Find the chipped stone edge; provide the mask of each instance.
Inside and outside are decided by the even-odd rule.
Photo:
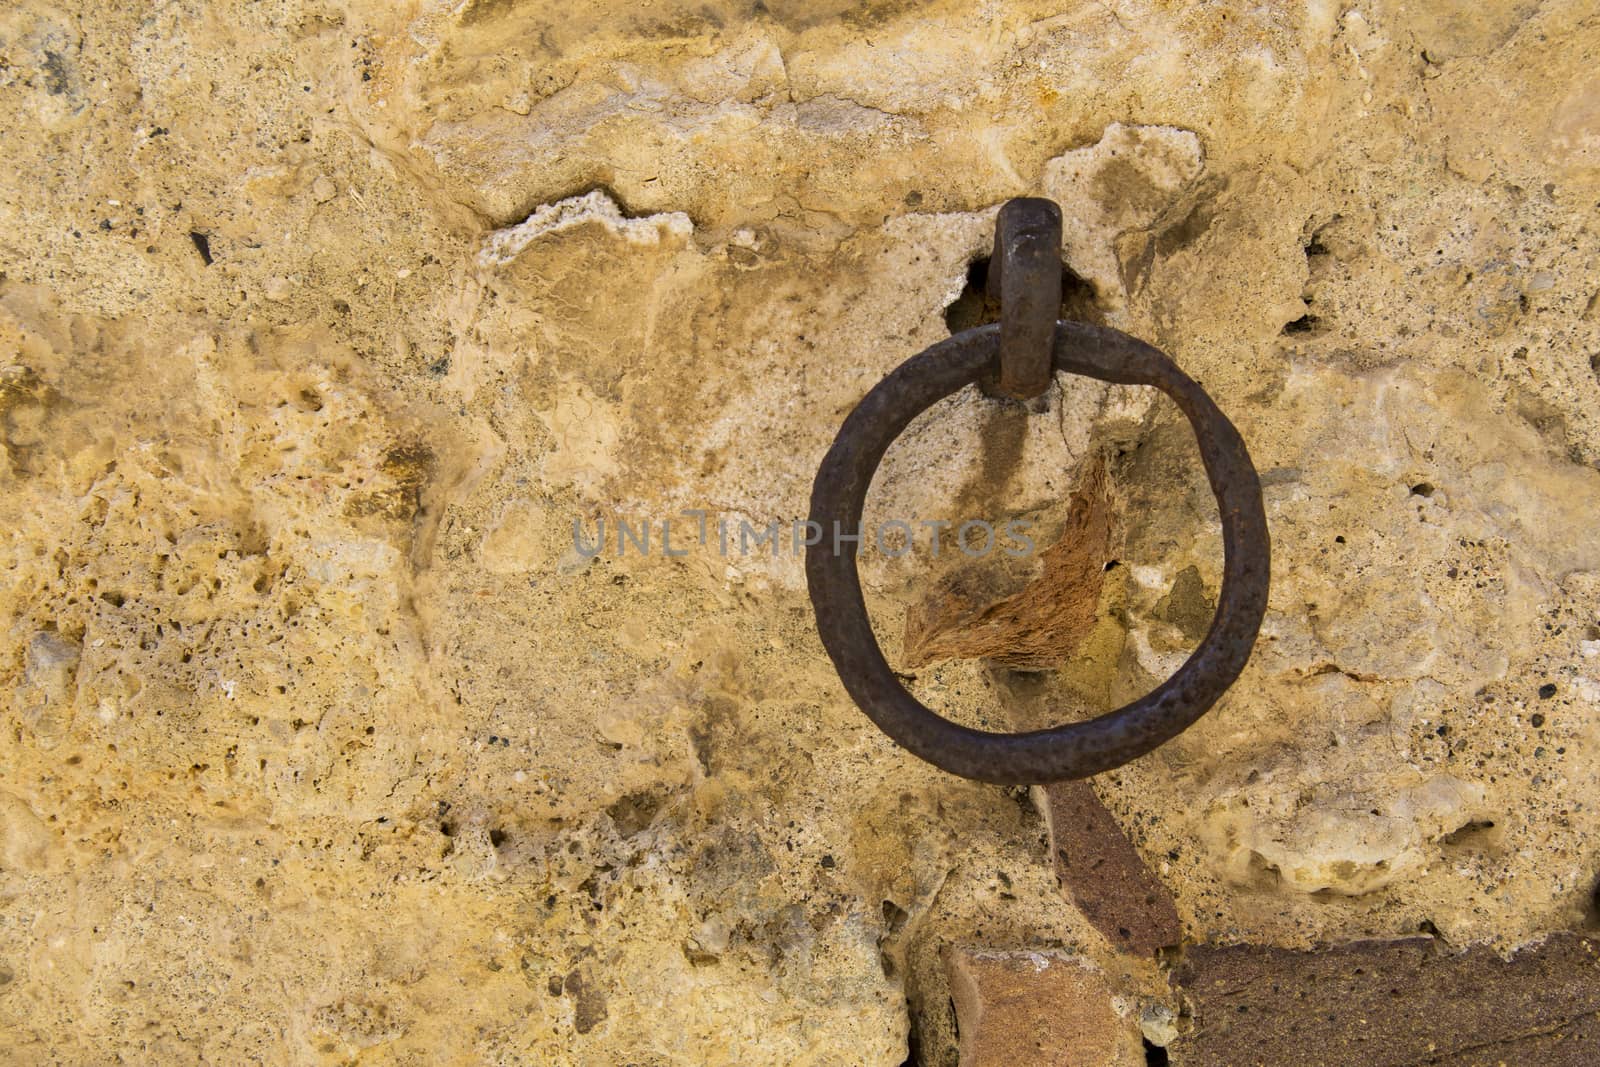
[[[487,236],[476,258],[479,268],[490,269],[509,264],[530,245],[541,238],[590,222],[598,223],[614,234],[633,244],[651,246],[659,244],[663,236],[686,238],[694,231],[692,220],[684,212],[669,212],[634,218],[625,217],[616,201],[602,190],[595,190],[538,207],[523,222],[494,231]]]
[[[1070,964],[1091,975],[1105,976],[1104,969],[1094,960],[1080,953],[1058,948],[1015,948],[979,947],[958,943],[946,947],[944,954],[947,964],[959,955],[975,961],[1006,963],[1026,963],[1032,966],[1035,973],[1041,973],[1054,964]]]

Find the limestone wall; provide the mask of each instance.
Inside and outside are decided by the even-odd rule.
[[[1177,904],[1190,940],[1307,944],[1422,931],[1503,948],[1591,921],[1600,823],[1600,471],[1600,20],[1585,2],[1283,4],[1108,2],[297,2],[76,6],[21,0],[0,12],[0,959],[0,1048],[7,1063],[899,1064],[956,1062],[945,949],[957,944],[1101,954],[1104,943],[1057,891],[1040,816],[1026,794],[951,778],[896,749],[846,699],[818,642],[793,546],[722,551],[717,531],[803,519],[815,465],[853,402],[901,360],[946,336],[1007,197],[1051,195],[1066,214],[1067,310],[1163,346],[1238,423],[1262,472],[1275,549],[1271,605],[1253,663],[1225,702],[1180,739],[1095,784]],[[1148,690],[1182,661],[1210,617],[1221,566],[1219,526],[1185,422],[1144,391],[1062,378],[1039,415],[963,392],[911,427],[880,471],[868,517],[1027,519],[1053,544],[1085,479],[1105,486],[1104,566],[1068,591],[1094,619],[1046,673],[956,658],[915,667],[915,692],[958,720],[1004,730],[1091,714]],[[973,561],[921,545],[900,560],[869,553],[862,571],[890,659],[960,589],[967,607],[1025,588],[1041,562]],[[572,532],[650,523],[652,550],[579,552]]]

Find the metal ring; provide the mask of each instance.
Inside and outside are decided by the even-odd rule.
[[[1118,331],[1065,320],[1054,327],[1054,369],[1116,383],[1154,386],[1172,398],[1191,423],[1221,518],[1225,559],[1218,611],[1204,640],[1174,676],[1142,699],[1092,720],[1024,733],[991,733],[953,724],[920,703],[901,685],[876,642],[862,594],[856,563],[856,542],[838,536],[857,534],[871,477],[889,446],[913,419],[935,403],[996,370],[1000,342],[997,323],[962,332],[909,359],[874,387],[848,416],[816,474],[809,514],[822,538],[806,550],[807,581],[821,639],[850,697],[888,736],[917,756],[959,776],[1000,784],[1036,784],[1087,777],[1127,763],[1179,734],[1207,711],[1239,675],[1250,655],[1268,600],[1270,545],[1259,480],[1240,434],[1202,389],[1158,349]]]

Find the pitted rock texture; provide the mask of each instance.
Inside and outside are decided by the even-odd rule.
[[[935,3],[182,2],[142,8],[19,0],[0,18],[0,588],[0,1047],[7,1062],[466,1062],[575,1064],[956,1063],[946,950],[1039,948],[1101,960],[1134,1015],[1183,1030],[1153,973],[1132,973],[1058,891],[1041,818],[1024,794],[951,779],[896,750],[845,698],[815,637],[790,524],[804,516],[814,468],[850,405],[899,362],[948,334],[1007,197],[1045,194],[1063,204],[1071,311],[1159,344],[1207,388],[1244,434],[1262,474],[1274,540],[1273,596],[1256,656],[1228,698],[1184,736],[1094,786],[1176,902],[1186,939],[1294,946],[1435,932],[1452,944],[1510,947],[1593,920],[1600,767],[1600,251],[1592,212],[1600,191],[1600,22],[1586,3],[1276,5],[941,0]],[[1183,419],[1145,391],[1061,378],[1038,414],[964,390],[914,423],[881,465],[867,520],[1031,521],[1041,553],[1058,542],[1085,472],[1104,469],[1107,515],[1100,577],[1076,583],[1059,670],[947,658],[914,668],[916,695],[964,723],[1006,730],[1100,712],[1155,686],[1193,649],[1214,605],[1222,560],[1215,510]],[[997,600],[1038,579],[1039,559],[973,561],[918,539],[905,555],[866,551],[862,578],[886,649],[954,569],[987,565]]]

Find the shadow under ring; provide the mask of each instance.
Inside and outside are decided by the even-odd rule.
[[[1259,479],[1240,434],[1202,388],[1161,351],[1118,330],[1065,321],[1057,323],[1053,340],[1053,369],[1114,383],[1153,386],[1170,397],[1189,420],[1220,512],[1225,560],[1217,613],[1202,642],[1173,676],[1145,697],[1093,719],[1030,732],[1002,733],[975,730],[947,720],[916,700],[901,684],[877,644],[863,598],[857,566],[857,540],[840,544],[834,533],[857,535],[871,479],[887,449],[914,418],[942,399],[998,370],[999,325],[984,326],[954,335],[904,362],[869,392],[846,419],[817,472],[809,515],[821,539],[807,547],[806,574],[820,637],[851,699],[894,741],[922,759],[964,778],[1009,785],[1037,784],[1088,777],[1130,762],[1179,734],[1203,715],[1239,676],[1253,648],[1268,601],[1270,545]]]

